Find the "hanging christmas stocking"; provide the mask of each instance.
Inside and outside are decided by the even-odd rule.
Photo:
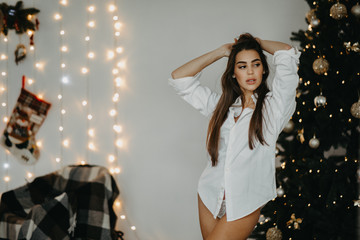
[[[23,75],[21,93],[13,110],[8,123],[1,138],[1,144],[13,154],[18,159],[23,163],[30,164],[34,164],[38,160],[40,152],[36,144],[35,136],[40,127],[45,119],[51,104],[44,101],[38,98],[32,93],[24,89],[25,79]]]

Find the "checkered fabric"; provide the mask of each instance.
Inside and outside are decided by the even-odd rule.
[[[94,239],[98,240],[117,239],[118,235],[115,231],[116,215],[113,210],[112,205],[119,193],[116,183],[106,168],[98,166],[84,165],[79,166],[68,166],[56,172],[34,179],[34,181],[26,185],[2,194],[0,205],[0,240],[9,239],[34,239],[38,240],[47,239],[55,240],[60,239]]]

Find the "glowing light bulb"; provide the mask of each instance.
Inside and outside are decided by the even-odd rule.
[[[59,128],[60,133],[61,132],[62,132],[64,128],[61,126]]]
[[[94,143],[90,142],[88,145],[88,148],[91,150],[95,150],[95,146]]]
[[[60,4],[66,6],[68,4],[67,0],[60,0]]]
[[[116,30],[120,30],[120,29],[122,25],[123,24],[119,22],[115,22],[114,27]]]
[[[116,6],[112,4],[110,4],[108,8],[109,12],[114,12],[116,10]]]
[[[114,173],[119,174],[121,171],[122,170],[118,167],[117,166],[114,170]]]
[[[65,33],[64,29],[63,31],[62,29],[60,32],[60,35],[64,35]]]
[[[8,163],[4,163],[3,167],[5,168],[3,169],[8,169],[9,168],[9,164]]]
[[[36,62],[38,63],[35,63],[35,67],[40,70],[43,69],[44,65],[44,64],[40,62]]]
[[[112,70],[113,75],[114,74],[115,75],[119,73],[119,69],[115,68]]]
[[[7,75],[6,72],[2,72],[1,74],[2,76],[6,76]]]
[[[6,107],[7,104],[4,102],[2,103],[2,107]]]
[[[117,54],[118,52],[119,54],[123,52],[123,48],[121,47],[117,47],[116,50]]]
[[[33,176],[34,175],[30,172],[27,172],[27,178],[32,178]]]
[[[95,133],[94,129],[89,129],[88,131],[88,135],[92,137],[94,137]]]
[[[88,24],[89,27],[91,28],[95,27],[95,22],[93,21],[89,21]]]
[[[66,76],[62,77],[62,83],[67,84],[69,83],[69,81],[68,77],[64,77]]]
[[[58,163],[60,163],[61,159],[58,157],[54,160]]]
[[[34,80],[30,78],[27,80],[27,82],[30,86],[31,85],[34,83]]]
[[[89,52],[87,56],[89,57],[87,58],[93,59],[95,56],[94,52]]]
[[[64,110],[63,108],[61,111],[61,114],[65,114],[66,112],[65,108]]]
[[[42,147],[42,141],[36,141],[36,146],[40,148]]]
[[[10,181],[10,177],[9,176],[5,176],[4,179],[5,182],[9,182]]]
[[[3,120],[4,123],[7,123],[9,121],[8,117],[4,117]]]
[[[4,39],[4,42],[8,42],[8,38],[6,36]]]
[[[33,33],[33,31],[29,30],[27,32],[28,36],[31,36]]]
[[[1,58],[0,56],[1,60],[6,60],[7,58],[7,56],[5,54],[1,54]]]
[[[118,77],[114,79],[116,80],[115,81],[116,87],[122,87],[124,84],[124,82],[122,78]]]
[[[120,217],[122,220],[126,219],[126,216],[125,215],[121,215]]]
[[[93,117],[90,113],[87,117],[88,120],[92,120]]]
[[[27,16],[27,20],[31,21],[33,16],[30,14]]]
[[[109,50],[108,52],[107,50],[107,59],[109,60],[113,59],[115,55],[114,51]]]
[[[119,100],[119,93],[115,93],[112,99],[114,103],[115,102],[118,102]]]
[[[115,34],[115,36],[119,37],[120,36],[120,32],[118,31],[116,31]]]
[[[86,163],[83,159],[80,163],[82,165],[86,165]]]
[[[125,61],[119,61],[117,64],[118,67],[122,69],[124,69],[126,66]]]
[[[87,101],[85,99],[83,102],[82,100],[82,105],[85,106],[87,105]]]
[[[83,74],[87,74],[89,70],[87,69],[89,68],[83,67],[81,70],[81,71]]]
[[[60,14],[58,13],[57,12],[54,16],[55,21],[56,20],[60,20],[62,18]]]
[[[118,16],[113,16],[113,20],[116,21],[119,19]]]
[[[124,145],[124,143],[122,139],[117,139],[115,144],[116,144],[117,147],[122,148]]]
[[[115,204],[115,206],[119,208],[120,206],[121,208],[121,202],[117,200],[116,200],[114,204]]]
[[[66,66],[66,64],[65,63],[61,63],[61,68],[65,68]]]
[[[85,38],[85,41],[89,41],[90,39],[89,35],[88,37],[87,35]]]
[[[111,109],[109,113],[109,115],[113,117],[114,116],[118,113],[117,112],[115,109]]]
[[[60,93],[58,96],[59,101],[60,100],[62,99],[62,95]]]
[[[117,133],[123,132],[122,131],[122,126],[118,125],[114,125],[113,128],[113,130]]]
[[[92,13],[95,11],[95,7],[92,5],[88,7],[88,11]]]
[[[135,231],[136,229],[136,227],[135,226],[131,226],[131,230]]]
[[[70,143],[71,142],[67,139],[66,138],[63,142],[63,146],[65,147],[69,147]]]
[[[67,52],[68,50],[67,46],[62,46],[61,49],[62,52]]]
[[[5,87],[1,87],[0,90],[2,92],[3,92],[7,89]]]
[[[32,44],[30,47],[31,52],[32,51],[36,50],[35,49],[35,48]]]
[[[113,155],[109,155],[108,157],[108,161],[111,163],[113,163],[115,160],[115,156]]]

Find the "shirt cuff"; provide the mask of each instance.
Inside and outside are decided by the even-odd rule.
[[[198,81],[202,73],[201,71],[194,76],[185,77],[176,79],[173,79],[171,76],[168,80],[169,85],[173,87],[176,91],[176,92],[180,92],[187,89],[196,81]]]

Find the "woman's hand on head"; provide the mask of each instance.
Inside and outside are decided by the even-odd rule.
[[[235,43],[228,43],[221,46],[220,49],[222,50],[224,57],[229,57],[230,54],[232,49],[233,45],[237,43],[237,39],[235,37],[234,42]]]

